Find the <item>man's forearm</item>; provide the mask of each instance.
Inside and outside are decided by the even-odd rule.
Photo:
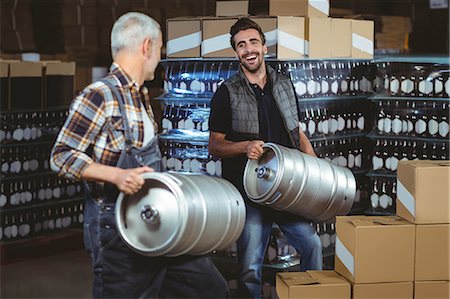
[[[101,182],[105,182],[109,183],[116,184],[118,175],[121,170],[120,168],[111,166],[103,165],[99,163],[92,163],[85,169],[81,175],[81,178],[85,180]]]
[[[227,158],[239,155],[246,154],[249,141],[235,142],[227,140],[220,140],[222,141],[218,141],[210,142],[209,147],[209,152],[214,155],[223,158]]]

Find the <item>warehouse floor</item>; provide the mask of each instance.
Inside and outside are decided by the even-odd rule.
[[[1,285],[0,298],[92,298],[91,291],[92,274],[90,269],[89,258],[88,254],[83,250],[77,250],[60,254],[3,265],[1,267]]]

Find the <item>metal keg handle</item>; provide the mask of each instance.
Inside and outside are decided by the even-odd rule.
[[[160,219],[159,218],[159,213],[157,209],[149,205],[145,205],[141,207],[141,219],[146,223],[151,224],[155,224],[159,223]]]

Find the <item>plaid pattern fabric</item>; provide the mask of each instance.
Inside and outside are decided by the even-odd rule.
[[[94,82],[88,86],[74,98],[69,111],[69,115],[64,124],[58,136],[52,151],[50,161],[53,170],[70,179],[79,180],[83,172],[91,163],[95,162],[111,166],[115,166],[122,151],[125,147],[125,140],[123,119],[120,113],[119,105],[108,86],[101,82]],[[125,101],[125,106],[126,113],[132,133],[132,146],[137,147],[142,147],[144,138],[142,100],[157,133],[157,127],[151,107],[148,92],[145,86],[139,87],[136,81],[132,80],[117,64],[113,63],[110,69],[110,73],[113,77]]]

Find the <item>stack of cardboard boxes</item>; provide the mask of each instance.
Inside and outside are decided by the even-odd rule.
[[[72,99],[74,88],[75,62],[47,61],[43,61],[35,62],[31,61],[9,60],[0,60],[0,73],[2,92],[2,97],[0,101],[2,111],[33,110],[39,110],[60,107],[68,107]]]
[[[268,15],[250,17],[260,25],[266,36],[266,43],[269,49],[267,55],[272,58],[285,59],[318,58],[352,58],[369,59],[373,57],[374,21],[333,18],[329,18],[329,0],[304,0],[298,1],[290,0],[270,0]],[[248,1],[217,1],[216,12],[216,17],[195,17],[167,19],[167,58],[196,58],[200,57],[211,58],[235,57],[235,53],[231,47],[229,30],[239,17],[248,15]]]
[[[336,246],[335,273],[319,272],[336,279],[340,276],[348,281],[351,287],[351,297],[345,290],[344,284],[334,292],[334,296],[329,295],[331,280],[326,281],[318,279],[314,280],[314,271],[310,271],[310,281],[306,283],[305,277],[309,273],[278,273],[276,288],[280,299],[293,298],[311,298],[310,292],[315,291],[317,298],[405,298],[423,299],[428,298],[450,298],[450,194],[448,182],[450,181],[450,161],[424,161],[400,161],[397,175],[397,216],[358,216],[336,217]]]

